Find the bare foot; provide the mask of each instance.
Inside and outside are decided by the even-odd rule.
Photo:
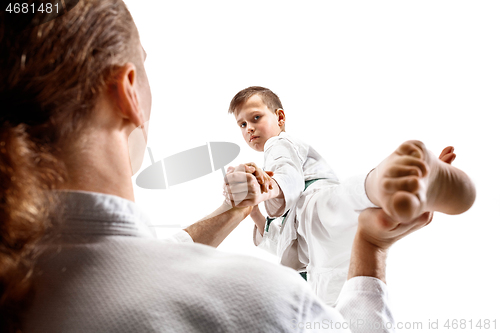
[[[412,140],[402,144],[374,170],[368,175],[366,187],[368,195],[373,203],[383,208],[388,215],[397,220],[403,222],[411,221],[425,212],[439,211],[448,214],[459,214],[468,210],[475,201],[475,188],[473,183],[464,172],[450,165],[456,156],[453,152],[453,147],[448,147],[443,150],[439,159],[425,148],[424,144],[420,141]]]

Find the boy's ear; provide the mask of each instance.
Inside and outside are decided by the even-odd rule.
[[[281,127],[283,127],[285,123],[286,119],[285,114],[283,109],[277,109],[276,112],[276,114],[278,118],[278,125]]]
[[[113,98],[118,111],[123,118],[128,119],[138,127],[139,126],[144,123],[144,116],[140,108],[137,90],[137,70],[134,64],[130,63],[126,63],[115,72],[113,84]]]

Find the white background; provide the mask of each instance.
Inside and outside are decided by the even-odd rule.
[[[402,142],[409,139],[421,139],[437,156],[446,145],[455,146],[457,157],[453,164],[470,174],[477,186],[477,199],[471,210],[459,216],[436,214],[431,225],[396,244],[390,251],[387,276],[395,319],[402,322],[423,322],[424,333],[430,321],[439,320],[440,331],[468,331],[442,328],[447,319],[496,320],[500,330],[500,290],[498,280],[500,250],[498,120],[500,105],[500,3],[495,1],[193,1],[126,0],[139,29],[142,43],[148,55],[146,64],[153,95],[153,104],[148,143],[156,160],[214,141],[226,141],[240,144],[241,152],[232,165],[252,161],[262,164],[263,155],[252,151],[244,142],[232,116],[227,114],[229,102],[238,91],[254,84],[271,88],[281,98],[287,117],[287,131],[312,145],[329,163],[341,179],[369,171]],[[222,201],[222,172],[218,172],[165,190],[143,190],[134,184],[136,201],[161,228],[155,228],[159,237],[165,237],[190,224],[214,210]],[[237,252],[277,262],[276,258],[254,247],[251,235],[253,223],[248,217],[219,247],[222,251]],[[141,171],[151,164],[147,151]]]

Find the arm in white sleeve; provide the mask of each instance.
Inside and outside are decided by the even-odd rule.
[[[361,211],[367,208],[378,207],[372,203],[368,197],[366,193],[365,187],[365,183],[367,175],[364,175],[359,175],[348,178],[339,185],[339,193],[344,196],[344,197],[352,207],[355,211]]]
[[[194,243],[194,242],[190,235],[185,230],[181,230],[181,231],[169,237],[164,239],[165,241],[175,243]]]
[[[389,307],[388,300],[387,287],[381,280],[371,277],[361,276],[349,279],[344,286],[335,307],[331,307],[327,305],[316,296],[311,293],[304,292],[303,296],[300,301],[301,305],[299,314],[297,318],[292,320],[291,330],[295,332],[300,331],[323,332],[321,331],[334,332],[369,333],[388,333],[395,332],[394,328],[395,324]]]
[[[388,293],[386,284],[377,278],[364,276],[358,276],[350,279],[346,282],[339,296],[335,307],[342,315],[347,322],[350,323],[350,328],[353,333],[357,333],[394,332],[395,323],[389,305]]]
[[[278,138],[265,152],[265,161],[264,170],[274,172],[273,178],[279,186],[285,198],[275,198],[265,201],[265,207],[270,217],[274,218],[282,215],[287,211],[295,204],[304,188],[305,184],[304,179],[303,168],[304,158],[300,156],[299,152],[295,146],[288,140],[283,138]]]
[[[280,234],[280,225],[283,219],[281,217],[274,220],[267,225],[267,221],[266,224],[265,230],[263,235],[261,235],[257,227],[254,225],[253,236],[253,241],[256,246],[274,255],[277,255],[277,251],[278,241]]]

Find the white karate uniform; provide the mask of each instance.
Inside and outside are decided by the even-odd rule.
[[[316,294],[328,304],[333,306],[347,277],[352,244],[357,227],[357,221],[360,210],[370,207],[375,207],[367,197],[364,186],[365,175],[351,178],[341,183],[326,161],[309,145],[291,136],[285,132],[281,132],[279,136],[271,138],[264,145],[264,170],[274,172],[274,178],[284,195],[284,200],[276,198],[265,202],[265,207],[270,217],[276,219],[270,223],[263,235],[254,227],[254,244],[279,256],[282,264],[301,272],[307,271],[307,280]],[[304,191],[305,181],[320,179],[312,184]],[[289,211],[285,220],[280,216]]]
[[[301,278],[290,269],[247,256],[225,253],[206,245],[195,244],[187,232],[181,231],[169,240],[156,239],[149,229],[150,219],[135,202],[113,195],[83,191],[60,191],[62,202],[62,219],[53,223],[59,228],[53,237],[47,239],[38,246],[45,251],[37,259],[34,275],[35,296],[22,321],[24,332],[269,332],[314,332],[391,333],[395,324],[389,305],[387,286],[379,279],[361,276],[350,279],[345,285],[336,307],[332,309],[315,296]]]

